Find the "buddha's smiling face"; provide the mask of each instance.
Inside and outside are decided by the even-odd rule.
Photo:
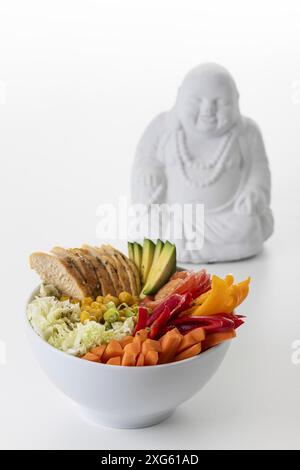
[[[239,110],[238,95],[235,87],[231,79],[223,73],[211,69],[202,71],[197,70],[188,76],[184,81],[182,86],[179,91],[177,103],[177,113],[180,121],[184,128],[187,132],[203,134],[209,136],[216,136],[221,135],[228,131],[235,123],[240,115]]]

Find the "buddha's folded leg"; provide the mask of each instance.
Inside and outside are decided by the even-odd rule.
[[[178,260],[182,262],[191,262],[195,263],[208,262],[228,261],[241,259],[256,255],[262,250],[263,237],[260,218],[255,216],[250,217],[237,214],[232,211],[227,211],[220,213],[209,213],[205,215],[204,226],[204,234],[200,231],[197,236],[198,241],[203,239],[203,244],[201,249],[194,249],[188,245],[186,240],[177,241],[178,251]]]
[[[263,240],[266,241],[273,234],[274,228],[274,221],[273,214],[270,208],[267,208],[265,212],[260,216],[260,220],[262,231]]]

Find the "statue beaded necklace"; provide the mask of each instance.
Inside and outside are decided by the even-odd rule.
[[[181,164],[182,170],[185,176],[192,184],[204,188],[213,185],[221,176],[225,168],[230,148],[236,136],[236,132],[233,130],[229,131],[225,137],[221,141],[213,157],[206,163],[201,162],[199,158],[195,159],[188,150],[186,136],[182,127],[180,127],[176,135],[176,145],[177,155]],[[205,175],[201,174],[201,170],[212,170],[209,175]]]

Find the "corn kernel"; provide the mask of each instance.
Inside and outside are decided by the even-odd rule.
[[[86,311],[82,311],[80,315],[80,319],[81,323],[83,323],[88,320],[90,320],[90,314]]]
[[[81,310],[84,311],[90,312],[91,308],[92,309],[90,305],[82,305]]]
[[[113,296],[109,294],[105,296],[103,301],[105,305],[106,304],[110,302],[112,302],[116,305],[114,306],[118,306],[120,303],[119,299],[120,298],[116,297]]]
[[[107,309],[106,305],[102,304],[104,305],[101,305],[100,310],[103,315],[105,313]]]
[[[104,297],[102,296],[97,296],[96,301],[99,303],[103,303]]]
[[[61,303],[62,302],[69,300],[69,297],[67,296],[61,296],[60,299]]]
[[[98,302],[92,302],[91,304],[91,308],[96,309],[100,308],[101,304]]]
[[[131,294],[127,292],[121,292],[119,295],[119,299],[121,303],[126,303],[127,305],[131,305],[133,301],[133,298]]]
[[[102,319],[103,314],[101,310],[99,309],[91,309],[89,312],[90,316],[92,317],[92,316],[97,318],[98,321],[101,317]]]
[[[95,310],[95,315],[97,319],[97,321],[98,321],[102,320],[103,316],[103,312],[102,314],[101,310],[97,310],[96,312]]]
[[[88,320],[93,321],[97,322],[97,320],[96,316],[90,316],[90,319]]]
[[[78,299],[71,299],[70,303],[71,302],[73,304],[80,304],[80,300]]]
[[[82,305],[91,305],[94,300],[92,297],[85,297],[82,302]]]

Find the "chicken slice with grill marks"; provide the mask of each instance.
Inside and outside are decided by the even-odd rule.
[[[101,287],[101,295],[105,296],[109,294],[115,296],[116,294],[113,283],[104,263],[100,258],[97,252],[87,245],[84,245],[81,249],[82,252],[89,256],[90,261],[92,262],[97,274],[98,279]]]
[[[56,246],[57,247],[52,248],[51,252],[59,257],[67,260],[72,263],[72,264],[77,271],[80,277],[82,282],[85,286],[85,290],[87,291],[87,295],[89,296],[93,296],[93,292],[91,286],[89,286],[85,273],[85,267],[81,260],[73,253],[65,248]]]

